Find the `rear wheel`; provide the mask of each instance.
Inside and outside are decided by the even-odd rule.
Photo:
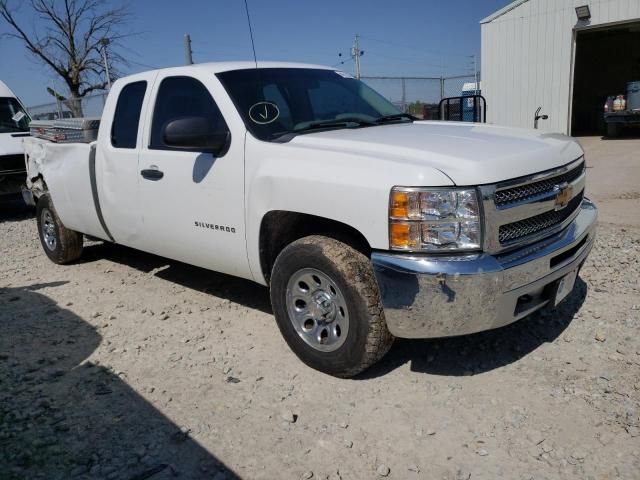
[[[73,261],[77,259],[81,256],[83,247],[83,235],[75,231],[66,228],[59,219],[52,202],[49,194],[44,194],[38,199],[36,212],[38,229],[40,240],[44,250],[49,259],[55,263],[60,264],[65,264]]]
[[[290,347],[302,361],[313,368],[337,377],[351,377],[361,372],[383,357],[393,343],[393,338],[387,328],[374,274],[370,261],[365,255],[344,243],[324,236],[309,236],[296,241],[287,246],[276,259],[271,276],[271,299],[277,323],[285,339]]]

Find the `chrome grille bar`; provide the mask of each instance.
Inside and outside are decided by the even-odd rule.
[[[584,194],[586,175],[584,159],[580,158],[562,167],[544,172],[491,185],[484,185],[479,187],[484,213],[484,234],[483,247],[486,252],[494,254],[504,252],[540,240],[561,230],[573,220],[577,214]],[[558,199],[560,193],[565,195],[564,203]]]
[[[578,196],[574,197],[564,210],[551,210],[541,214],[512,223],[507,224],[499,227],[499,241],[501,245],[507,245],[512,242],[516,241],[558,225],[571,216],[574,211],[580,206],[583,196],[583,192],[580,192]]]
[[[570,184],[584,173],[585,166],[584,162],[571,170],[555,177],[542,180],[528,184],[496,191],[494,199],[497,207],[502,208],[507,205],[530,200],[541,195],[545,195],[553,192],[554,186],[565,182]]]

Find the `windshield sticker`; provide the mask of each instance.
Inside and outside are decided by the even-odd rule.
[[[25,116],[25,113],[21,111],[20,111],[11,117],[12,121],[16,122],[17,123],[21,121]]]
[[[355,78],[351,75],[347,73],[340,71],[335,71],[335,73],[344,78],[350,79],[354,79]]]
[[[280,113],[278,107],[275,103],[263,101],[255,104],[249,109],[249,115],[251,119],[254,123],[263,125],[268,124],[274,122],[278,118]]]

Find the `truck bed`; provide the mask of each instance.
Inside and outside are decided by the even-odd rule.
[[[96,142],[86,143],[54,143],[50,141],[32,137],[24,139],[24,144],[27,167],[27,187],[32,189],[40,177],[46,179],[46,188],[51,196],[57,212],[64,225],[68,228],[94,236],[98,238],[109,239],[102,226],[95,208],[96,185],[95,174],[95,162]]]

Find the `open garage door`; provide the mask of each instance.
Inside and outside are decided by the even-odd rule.
[[[578,31],[576,35],[576,52],[574,70],[571,134],[575,136],[584,135],[602,135],[606,129],[603,116],[603,108],[608,96],[626,94],[627,82],[640,81],[640,20],[635,22]]]

